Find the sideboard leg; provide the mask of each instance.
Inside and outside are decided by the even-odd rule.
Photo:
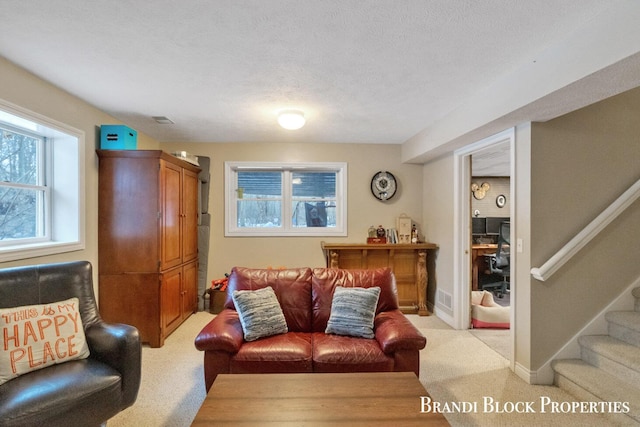
[[[339,252],[333,250],[329,252],[330,254],[330,263],[329,267],[333,269],[335,269],[339,268]]]
[[[428,282],[428,277],[426,264],[427,252],[426,250],[421,250],[418,252],[417,267],[417,277],[418,299],[418,315],[423,316],[428,316],[431,314],[428,310],[426,306],[426,302]]]

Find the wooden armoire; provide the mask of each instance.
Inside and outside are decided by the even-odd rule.
[[[142,341],[153,347],[161,347],[166,337],[197,309],[198,249],[197,235],[198,215],[198,167],[159,150],[98,150],[99,164],[98,240],[99,254],[99,307],[101,315],[106,321],[130,324],[138,328]]]

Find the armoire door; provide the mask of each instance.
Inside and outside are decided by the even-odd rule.
[[[197,258],[198,254],[198,175],[191,171],[184,169],[183,174],[182,193],[183,205],[182,209],[183,213],[182,235],[183,255],[183,262]]]
[[[198,261],[194,261],[184,265],[183,269],[182,298],[182,314],[183,318],[187,318],[191,314],[197,311],[198,297],[197,293],[198,279]]]
[[[162,220],[161,245],[161,270],[165,270],[182,264],[182,213],[181,198],[182,176],[182,168],[173,164],[161,161],[161,182],[162,190],[160,194],[162,199],[160,205],[162,210],[161,215]]]
[[[182,296],[183,268],[179,267],[162,274],[161,293],[161,314],[163,327],[165,337],[183,321]]]

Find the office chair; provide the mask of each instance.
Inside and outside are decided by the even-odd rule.
[[[510,266],[510,255],[509,251],[510,241],[510,222],[506,221],[500,224],[497,250],[495,254],[489,254],[485,255],[488,263],[489,269],[492,274],[498,274],[502,275],[502,281],[485,284],[481,286],[482,290],[493,290],[496,294],[498,298],[502,298],[509,288]]]

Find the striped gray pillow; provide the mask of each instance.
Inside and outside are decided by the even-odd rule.
[[[376,309],[381,289],[380,287],[362,288],[357,287],[349,288],[337,286],[334,292],[330,315],[325,333],[331,334],[352,336],[366,338],[374,338],[374,333],[373,328]]]
[[[271,287],[266,287],[254,291],[250,290],[235,290],[232,295],[233,300],[237,311],[239,315],[244,335],[245,341],[253,341],[261,338],[288,332],[287,323],[274,291]]]

